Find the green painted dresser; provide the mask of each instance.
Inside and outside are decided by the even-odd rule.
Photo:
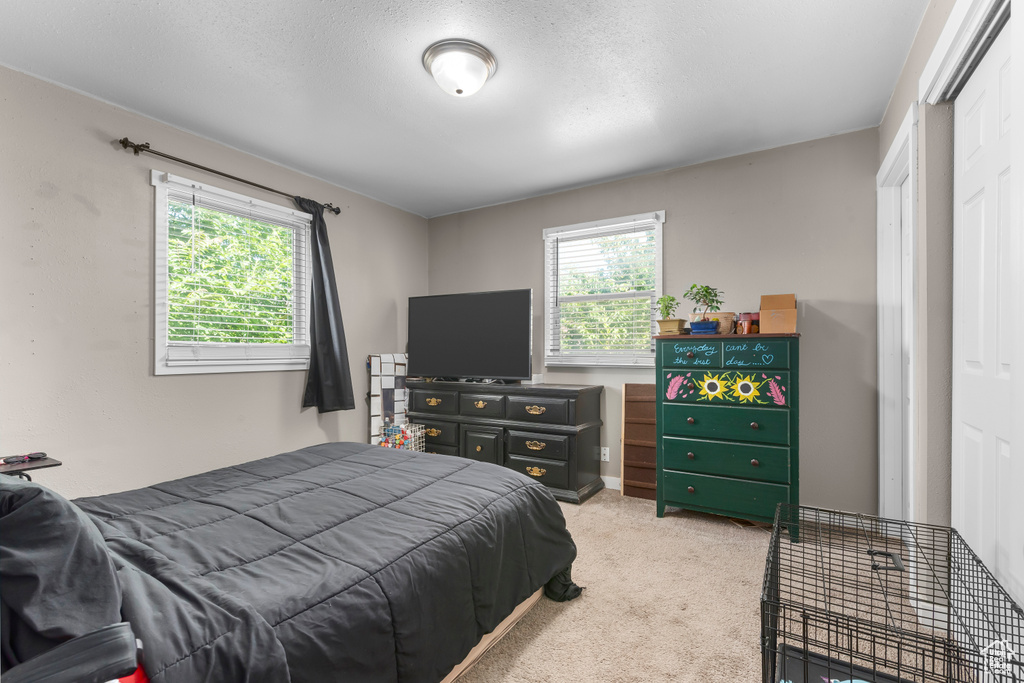
[[[657,336],[657,515],[662,518],[666,505],[755,521],[772,522],[778,502],[798,504],[799,443],[798,412],[799,334],[782,335]]]

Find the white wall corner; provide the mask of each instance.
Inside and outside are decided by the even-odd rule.
[[[621,490],[621,480],[619,477],[603,476],[602,474],[601,478],[605,485],[605,488],[613,490]]]

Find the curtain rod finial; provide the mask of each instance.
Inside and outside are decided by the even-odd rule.
[[[330,211],[336,215],[340,215],[341,208],[333,206],[333,204],[329,203],[324,205],[324,208]]]
[[[118,141],[124,149],[132,148],[134,155],[138,156],[141,151],[145,151],[149,149],[150,145],[148,142],[144,143],[132,143],[126,136]]]

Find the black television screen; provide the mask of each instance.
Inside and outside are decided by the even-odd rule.
[[[532,289],[498,291],[414,297],[409,298],[408,360],[407,373],[412,376],[430,377],[515,380],[530,379],[532,370]]]

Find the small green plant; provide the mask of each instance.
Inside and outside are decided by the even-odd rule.
[[[720,311],[723,303],[721,298],[723,294],[718,289],[705,285],[701,285],[693,284],[684,295],[684,298],[692,301],[697,304],[692,310],[695,314],[703,306],[702,321],[708,321],[707,315],[709,311],[714,312]]]
[[[666,295],[659,298],[656,303],[660,308],[661,319],[666,320],[671,319],[673,314],[679,303],[675,297],[670,295]]]

